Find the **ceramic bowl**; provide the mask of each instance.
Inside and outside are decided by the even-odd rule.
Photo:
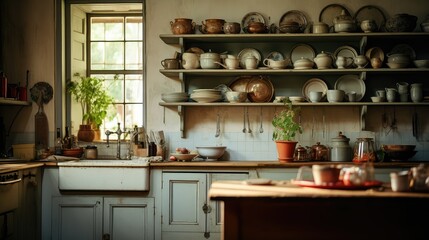
[[[228,102],[245,102],[247,99],[247,92],[229,91],[225,93],[226,98]]]
[[[291,102],[304,102],[305,100],[305,98],[301,96],[290,96],[289,99]]]
[[[413,62],[416,67],[419,68],[429,68],[429,60],[414,60]]]
[[[406,63],[385,63],[387,64],[389,68],[395,69],[400,68],[405,68],[410,64]]]
[[[302,57],[301,59],[295,60],[294,64],[293,62],[294,69],[309,69],[313,68],[314,64],[315,63],[311,60],[307,58]]]
[[[205,159],[208,160],[217,160],[223,156],[225,152],[226,148],[225,146],[200,146],[195,148],[197,149],[199,155]]]
[[[327,93],[327,98],[328,102],[341,102],[343,101],[345,96],[345,92],[342,90],[328,90]]]
[[[199,154],[183,154],[175,153],[171,153],[171,156],[173,156],[179,161],[191,161]]]
[[[411,60],[410,61],[410,56],[407,54],[392,54],[388,56],[387,62],[390,63],[396,63],[405,64],[409,64]]]
[[[372,102],[381,102],[382,101],[382,97],[376,96],[372,96],[371,98]]]

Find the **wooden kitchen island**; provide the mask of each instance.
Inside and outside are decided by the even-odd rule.
[[[262,239],[266,240],[283,239],[418,239],[429,239],[429,226],[427,222],[429,215],[429,193],[416,193],[412,192],[402,193],[392,192],[388,185],[378,188],[363,190],[344,190],[322,189],[298,186],[288,181],[272,182],[272,185],[250,185],[240,181],[219,181],[212,184],[208,194],[211,200],[218,200],[223,202],[223,212],[222,239],[226,240],[251,239]]]

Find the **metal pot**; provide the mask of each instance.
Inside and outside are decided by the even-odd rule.
[[[316,144],[311,147],[310,154],[312,160],[315,161],[327,161],[329,160],[328,149],[326,146],[320,144],[320,142],[317,142]]]

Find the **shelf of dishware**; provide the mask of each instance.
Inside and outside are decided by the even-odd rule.
[[[243,34],[245,33],[237,34],[184,34],[180,35],[170,34],[161,34],[160,37],[166,44],[181,44],[185,41],[188,43],[203,43],[208,42],[212,43],[219,42],[235,42],[246,43],[269,42],[283,42],[287,40],[297,42],[314,42],[333,41],[337,42],[350,41],[357,41],[364,37],[378,39],[387,38],[391,39],[394,38],[399,40],[402,39],[406,40],[410,37],[429,37],[429,33],[425,32],[373,32],[371,33],[326,33],[322,34],[304,33],[298,33],[294,34],[290,33],[260,34]]]
[[[14,99],[2,98],[0,98],[0,105],[12,105],[23,106],[27,106],[31,105],[31,102],[27,101],[22,101]]]
[[[294,75],[323,74],[357,74],[365,72],[372,73],[395,73],[393,74],[402,73],[412,73],[429,72],[429,68],[379,68],[375,69],[371,68],[351,68],[349,69],[282,69],[235,69],[231,70],[227,69],[160,69],[160,73],[168,77],[180,77],[181,74],[185,74],[188,76],[226,76],[249,75],[259,75],[263,74],[276,75],[280,75],[289,74]]]
[[[265,103],[249,102],[238,103],[222,102],[211,102],[207,103],[195,102],[160,102],[159,105],[166,107],[175,107],[179,106],[190,107],[247,107],[271,107],[284,106],[284,103],[264,102]],[[410,102],[319,102],[315,103],[307,102],[294,102],[291,104],[298,106],[359,106],[429,106],[429,101],[427,102],[416,102],[418,103]]]

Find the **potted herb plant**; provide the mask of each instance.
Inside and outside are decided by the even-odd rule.
[[[82,115],[82,121],[78,133],[78,140],[88,142],[92,142],[94,139],[96,134],[93,130],[97,131],[101,125],[107,114],[108,107],[113,103],[113,99],[106,90],[103,84],[104,80],[102,78],[81,76],[78,72],[73,76],[79,80],[67,82],[67,91],[72,94],[75,100],[81,105]],[[116,75],[114,79],[118,79]]]
[[[297,133],[302,133],[302,127],[297,119],[300,109],[299,107],[294,107],[289,99],[284,100],[285,108],[275,114],[272,120],[272,124],[274,128],[273,133],[273,139],[276,143],[278,153],[278,157],[279,161],[284,162],[288,162],[293,161],[293,156],[297,143],[294,139]]]

